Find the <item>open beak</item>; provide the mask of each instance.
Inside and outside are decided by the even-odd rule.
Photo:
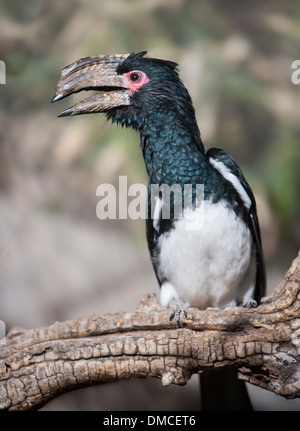
[[[67,116],[73,116],[87,113],[104,112],[117,107],[126,106],[130,104],[129,96],[126,90],[125,84],[122,76],[117,74],[116,70],[119,64],[128,57],[129,53],[124,55],[102,55],[83,58],[65,67],[61,73],[61,78],[56,87],[56,94],[52,100],[53,103],[72,94],[85,90],[99,90],[101,93],[89,97],[62,112],[58,117]]]

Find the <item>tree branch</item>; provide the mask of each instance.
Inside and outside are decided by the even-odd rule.
[[[188,319],[182,317],[180,326],[169,320],[169,310],[160,306],[155,296],[145,295],[137,309],[131,313],[123,312],[101,316],[96,315],[72,321],[57,322],[50,326],[29,330],[14,327],[0,345],[0,410],[25,410],[36,409],[63,392],[89,385],[134,377],[144,377],[148,376],[161,378],[163,385],[176,384],[183,385],[195,373],[218,367],[234,367],[238,372],[239,378],[288,398],[300,397],[300,252],[277,290],[256,309],[248,309],[236,307],[222,310],[212,308],[202,311],[192,307],[188,311]]]

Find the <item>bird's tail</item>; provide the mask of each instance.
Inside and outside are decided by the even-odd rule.
[[[246,386],[245,382],[238,379],[237,374],[231,370],[220,369],[204,373],[200,375],[201,407],[201,411],[249,411],[253,410]]]

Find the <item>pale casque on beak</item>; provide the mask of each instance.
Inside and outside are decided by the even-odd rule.
[[[72,94],[85,90],[99,90],[101,93],[94,95],[79,102],[62,112],[58,117],[67,116],[73,116],[87,113],[104,112],[117,107],[130,105],[129,95],[126,89],[124,78],[116,72],[118,65],[130,55],[128,54],[122,55],[102,55],[82,58],[67,66],[61,71],[61,78],[56,87],[56,94],[52,100],[53,103]]]

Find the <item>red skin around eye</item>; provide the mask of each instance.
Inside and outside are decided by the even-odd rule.
[[[149,81],[147,76],[144,72],[138,71],[131,71],[122,75],[125,81],[126,86],[132,95],[136,90],[137,90],[140,88]],[[133,82],[130,78],[130,76],[134,74],[138,74],[140,78],[138,80],[134,81]]]

